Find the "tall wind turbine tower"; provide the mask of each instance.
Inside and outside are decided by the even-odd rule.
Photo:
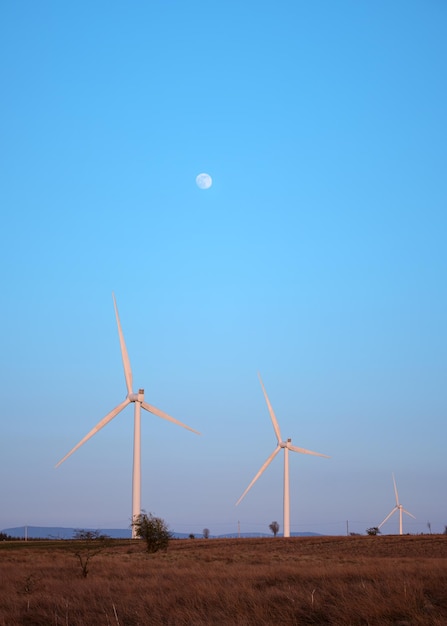
[[[280,451],[282,448],[284,451],[284,473],[283,504],[284,508],[283,515],[283,537],[290,537],[290,500],[289,477],[289,451],[328,458],[331,458],[326,455],[311,451],[298,447],[292,445],[290,438],[284,441],[281,436],[279,425],[268,397],[259,372],[258,375],[270,415],[277,440],[277,445],[275,449],[262,466],[258,472],[239,499],[236,503],[236,507],[242,500],[254,484]]]
[[[157,408],[144,401],[144,389],[139,389],[137,394],[133,392],[132,373],[129,359],[122,330],[115,298],[112,293],[117,324],[127,391],[127,395],[124,401],[122,402],[111,411],[67,454],[56,464],[56,468],[60,466],[63,462],[130,404],[134,403],[134,432],[133,455],[132,496],[132,522],[141,512],[141,408],[161,418],[172,422],[197,434],[199,433],[185,424],[179,421]],[[132,538],[136,537],[135,529],[132,525]]]
[[[380,529],[393,514],[397,511],[399,511],[399,534],[402,535],[403,533],[403,513],[405,513],[411,517],[416,519],[414,515],[409,512],[400,504],[399,499],[398,492],[394,475],[394,473],[392,473],[396,503],[396,505],[381,523],[378,527]]]

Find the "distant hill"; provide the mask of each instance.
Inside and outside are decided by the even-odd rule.
[[[8,528],[0,531],[14,538],[43,539],[63,540],[72,539],[76,530],[75,528],[55,527],[21,526],[22,527]],[[101,533],[117,539],[131,539],[131,529],[96,529],[86,528],[85,530],[100,530]],[[238,538],[273,537],[273,534],[254,532],[252,533],[229,533],[218,535],[210,535],[210,538]],[[174,538],[181,539],[189,538],[190,533],[178,533],[172,530]],[[291,533],[291,536],[320,536],[318,533],[306,532],[300,533]],[[202,533],[194,533],[194,538],[203,538]],[[279,532],[277,536],[282,536]]]
[[[259,533],[253,532],[255,533],[241,533],[240,535],[237,533],[232,533],[220,535],[215,538],[235,538],[242,537],[240,538],[251,537],[273,537],[273,533]],[[292,532],[289,534],[293,537],[301,537],[318,536],[322,536],[318,533],[310,532],[300,532],[296,533]],[[282,537],[284,534],[278,532],[277,537]]]
[[[72,539],[75,532],[79,528],[53,527],[24,526],[20,527],[10,528],[0,531],[15,538],[44,539]],[[99,529],[101,533],[114,538],[131,538],[131,529]],[[89,528],[84,530],[98,530]]]

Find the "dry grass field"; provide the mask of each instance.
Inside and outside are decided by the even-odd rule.
[[[447,626],[447,535],[425,535],[420,536],[381,536],[244,539],[172,540],[167,552],[148,555],[141,541],[114,541],[91,561],[88,577],[83,579],[81,568],[73,553],[73,542],[0,542],[0,626],[32,625],[37,626],[139,625],[206,626],[233,625],[237,626],[296,625]]]

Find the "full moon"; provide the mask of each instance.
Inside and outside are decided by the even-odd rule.
[[[196,176],[196,183],[199,188],[202,189],[207,189],[211,187],[212,183],[212,179],[210,175],[206,173],[202,173]]]

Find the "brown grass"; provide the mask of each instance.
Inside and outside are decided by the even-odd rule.
[[[73,542],[0,542],[0,626],[31,625],[35,626],[138,625],[196,626],[209,625],[259,626],[271,624],[288,625],[416,626],[420,625],[443,626],[447,625],[447,535],[418,536],[274,538],[261,539],[173,540],[167,552],[148,556],[141,542],[116,541],[103,552],[92,559],[88,578],[82,578],[81,569],[72,552]]]

